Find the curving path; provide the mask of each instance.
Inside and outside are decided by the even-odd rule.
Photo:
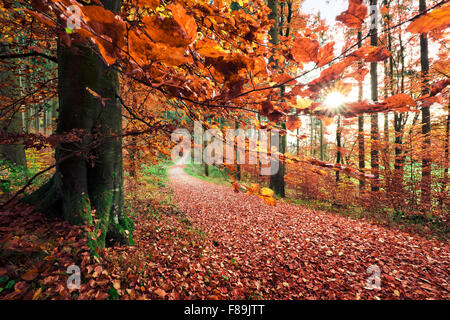
[[[174,166],[168,171],[174,193],[174,202],[195,226],[206,232],[212,241],[210,257],[236,265],[228,274],[237,288],[252,288],[256,297],[277,299],[450,299],[450,245],[434,240],[430,240],[374,225],[366,221],[349,219],[338,215],[307,209],[300,206],[278,202],[276,206],[267,206],[257,196],[234,192],[232,188],[209,183],[185,174],[182,166]],[[381,290],[366,288],[369,275],[367,268],[373,264],[372,270],[380,269]]]

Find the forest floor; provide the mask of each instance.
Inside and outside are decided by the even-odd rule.
[[[450,249],[448,243],[378,226],[367,221],[350,219],[337,214],[309,209],[298,205],[279,202],[274,206],[268,206],[257,196],[234,192],[230,186],[214,184],[188,175],[181,166],[160,166],[144,168],[144,178],[135,185],[126,184],[125,209],[135,223],[133,235],[136,244],[129,246],[115,246],[104,249],[97,249],[98,255],[93,255],[85,240],[86,227],[72,226],[63,221],[47,219],[43,214],[34,212],[32,207],[19,203],[12,203],[0,210],[0,299],[275,299],[450,299]],[[67,267],[71,265],[79,265],[81,273],[81,286],[77,289],[67,289],[68,272]],[[374,265],[380,269],[380,290],[366,288],[368,277],[367,268]]]
[[[448,244],[435,240],[430,240],[375,225],[367,221],[360,221],[291,204],[278,202],[275,207],[267,205],[257,196],[234,192],[232,188],[207,182],[188,175],[181,166],[174,166],[169,171],[175,204],[195,226],[202,230],[211,238],[215,245],[212,255],[223,261],[232,261],[237,266],[229,276],[240,286],[254,289],[255,293],[269,298],[284,299],[363,299],[372,298],[379,299],[412,298],[416,299],[433,298],[450,298],[450,252]],[[366,288],[367,279],[372,275],[367,273],[367,268],[375,264],[380,270],[381,290],[370,290]]]

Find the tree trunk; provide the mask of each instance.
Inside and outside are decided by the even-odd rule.
[[[0,96],[4,97],[1,102],[2,106],[0,114],[0,132],[2,131],[7,135],[12,135],[23,132],[22,115],[19,109],[20,106],[15,105],[14,103],[21,95],[21,88],[16,76],[10,71],[6,69],[7,68],[15,69],[14,62],[8,63],[5,62],[1,67],[5,69],[0,72]],[[24,147],[20,140],[13,144],[0,144],[0,157],[17,165],[26,168],[26,159]],[[0,43],[0,54],[6,51],[6,46]],[[4,109],[3,105],[8,106],[13,104],[13,108]]]
[[[365,167],[365,150],[364,127],[364,116],[358,116],[358,151],[359,169],[361,173],[364,173]],[[361,102],[363,98],[363,84],[362,80],[358,82],[358,101]],[[358,48],[362,48],[362,31],[358,31]],[[360,179],[359,181],[360,191],[364,188],[365,183],[365,179]],[[362,62],[359,62],[359,67],[362,68]]]
[[[24,168],[26,168],[27,165],[24,145],[19,141],[14,144],[0,144],[0,158],[4,159]],[[13,135],[18,133],[22,133],[22,114],[16,111],[12,118],[2,121],[0,130],[4,131],[8,135]]]
[[[101,230],[100,237],[93,244],[94,248],[116,242],[125,243],[132,243],[131,233],[133,224],[123,211],[123,175],[121,130],[122,126],[121,107],[117,100],[119,85],[117,72],[107,66],[97,53],[86,47],[78,46],[67,47],[61,42],[58,47],[58,75],[59,117],[56,133],[63,134],[76,130],[79,134],[80,141],[62,141],[56,148],[56,173],[50,181],[25,200],[38,204],[36,209],[52,216],[61,217],[73,224],[93,223],[93,208],[99,221],[95,225],[97,230]],[[121,4],[118,0],[103,0],[104,7],[114,12],[118,12]],[[100,100],[89,93],[86,86],[97,93],[106,101],[104,107]],[[94,156],[93,163],[89,156]]]
[[[404,176],[404,171],[405,153],[403,149],[403,142],[404,128],[406,124],[408,116],[404,113],[399,113],[395,112],[394,115],[395,144],[395,151],[394,168],[394,181],[393,185],[394,193],[393,195],[394,199],[393,204],[395,212],[399,212],[403,206],[404,192],[403,188]],[[401,33],[399,33],[400,57],[401,68],[400,77],[400,92],[404,94],[405,63],[404,58],[404,48]]]
[[[446,132],[444,148],[445,159],[444,166],[444,173],[441,192],[442,196],[441,205],[442,208],[444,198],[447,193],[448,182],[449,164],[449,150],[450,120],[450,102],[448,102],[447,107],[446,131]]]
[[[239,149],[237,147],[235,152],[236,164],[236,168],[235,179],[239,181],[241,180],[241,165],[239,164],[241,159],[240,160],[240,155],[241,153]],[[239,123],[236,119],[235,121],[235,130],[238,130],[239,128]],[[258,172],[257,170],[256,172]]]
[[[324,160],[323,139],[323,121],[321,120],[319,121],[320,127],[320,160],[322,161]]]
[[[371,117],[371,165],[372,173],[375,177],[373,181],[371,186],[371,190],[375,192],[379,190],[379,159],[378,142],[379,138],[378,121],[378,114],[372,114]],[[374,102],[378,101],[378,84],[377,63],[373,61],[370,65],[371,83],[371,97]],[[371,26],[371,46],[377,46],[378,44],[377,26]],[[377,0],[370,0],[370,6],[377,6]]]
[[[279,170],[275,173],[270,176],[270,187],[275,193],[282,197],[286,196],[285,195],[285,183],[284,179],[285,169],[285,164],[281,161],[279,161]],[[269,35],[271,36],[270,42],[273,44],[278,44],[279,38],[279,25],[278,18],[279,20],[278,9],[278,0],[268,0],[268,6],[271,11],[268,18],[274,20],[274,24],[269,31]],[[279,152],[284,154],[286,150],[286,135],[282,135],[280,138]],[[285,129],[285,125],[284,122],[280,124],[283,129]],[[283,87],[281,90],[281,95],[283,95]]]
[[[338,119],[336,133],[337,154],[336,157],[336,163],[339,164],[341,163],[341,118],[339,114]],[[340,180],[340,172],[338,169],[336,172],[336,182],[339,182]]]
[[[431,127],[430,120],[430,109],[429,105],[422,105],[422,134],[424,138],[422,149],[422,169],[421,192],[421,207],[427,217],[431,217],[431,169],[430,146],[431,145],[430,136]],[[424,96],[429,93],[428,84],[429,63],[428,58],[428,42],[426,34],[420,34],[420,56],[421,66],[422,88],[421,92]],[[422,13],[426,11],[426,0],[419,0],[419,11]]]
[[[40,117],[39,106],[35,105],[37,106],[34,106],[34,121],[35,133],[39,134],[40,132]]]
[[[270,176],[270,187],[274,192],[276,194],[280,196],[281,197],[285,197],[285,182],[284,178],[285,172],[285,164],[281,161],[279,161],[279,170],[275,173]],[[279,140],[279,152],[283,155],[286,151],[286,135],[282,135]],[[286,129],[285,125],[283,122],[281,125],[282,129]]]

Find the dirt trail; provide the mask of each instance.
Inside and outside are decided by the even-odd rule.
[[[393,299],[425,298],[450,299],[450,248],[448,244],[411,235],[395,230],[391,230],[362,221],[357,221],[337,215],[308,209],[303,207],[279,202],[274,206],[268,206],[256,196],[233,192],[232,188],[209,183],[185,174],[182,166],[174,166],[168,171],[174,193],[174,201],[194,225],[207,233],[214,242],[212,256],[225,262],[231,261],[236,267],[229,272],[238,285],[254,287],[255,295],[266,298],[289,299],[349,299],[370,298]],[[374,264],[381,270],[381,290],[369,290],[365,288],[369,275],[366,268]]]

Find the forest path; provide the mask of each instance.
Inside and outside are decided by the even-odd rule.
[[[277,202],[276,206],[269,206],[256,196],[243,193],[235,193],[231,187],[213,184],[193,177],[184,172],[183,166],[174,166],[169,169],[169,176],[174,193],[174,201],[178,207],[196,227],[206,232],[215,245],[209,254],[213,257],[234,266],[227,277],[246,288],[254,288],[255,297],[261,296],[271,299],[316,299],[364,299],[368,298],[395,299],[421,298],[450,299],[450,246],[437,240],[430,240],[374,225],[366,221],[349,219],[335,214],[321,212],[295,205]],[[381,290],[370,290],[365,288],[369,275],[366,268],[375,264],[381,271]]]

